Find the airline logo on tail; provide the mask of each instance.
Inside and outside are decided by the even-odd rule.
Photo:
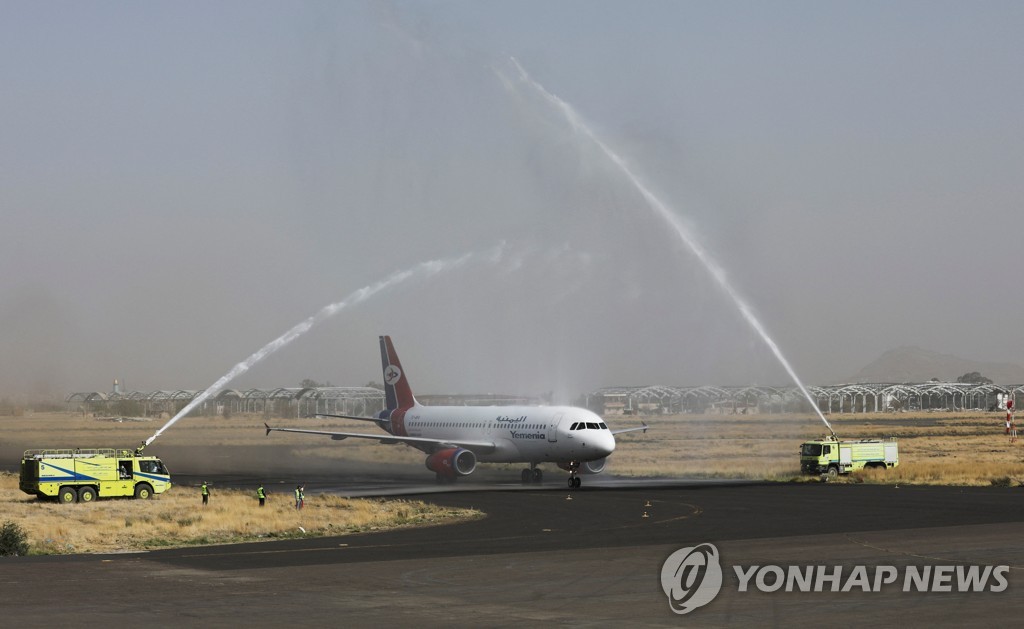
[[[401,377],[401,370],[393,365],[387,365],[384,369],[384,380],[387,385],[394,385]]]

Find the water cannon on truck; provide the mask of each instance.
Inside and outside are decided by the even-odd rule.
[[[840,440],[833,434],[820,439],[803,443],[800,448],[801,472],[809,474],[825,474],[829,480],[834,480],[841,474],[846,474],[863,469],[886,469],[898,466],[899,462],[898,444],[895,438],[880,439]]]
[[[139,499],[148,499],[171,488],[170,473],[158,457],[141,455],[141,450],[105,448],[91,449],[42,449],[26,451],[22,459],[19,486],[23,492],[42,498],[56,498],[60,503],[91,502],[99,498],[116,497],[133,497]]]

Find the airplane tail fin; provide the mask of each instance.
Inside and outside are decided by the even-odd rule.
[[[390,336],[379,336],[384,383],[387,406],[387,410],[404,409],[418,405],[416,401],[401,366],[400,361],[393,346]]]

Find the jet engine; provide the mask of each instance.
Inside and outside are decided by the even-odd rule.
[[[436,473],[439,477],[450,478],[469,475],[474,471],[477,463],[476,457],[472,451],[462,448],[450,448],[434,453],[426,459],[426,467]]]
[[[558,467],[567,471],[573,471],[574,465],[576,474],[597,474],[603,471],[607,462],[607,457],[595,460],[583,462],[562,462],[558,463]]]

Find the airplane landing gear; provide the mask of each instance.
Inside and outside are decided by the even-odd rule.
[[[570,462],[567,467],[570,474],[568,481],[568,487],[571,489],[578,489],[581,485],[581,479],[576,475],[579,468],[579,462]]]
[[[537,467],[534,462],[529,469],[523,469],[521,473],[521,481],[524,485],[533,483],[536,484],[540,484],[543,479],[543,475],[542,470]]]

